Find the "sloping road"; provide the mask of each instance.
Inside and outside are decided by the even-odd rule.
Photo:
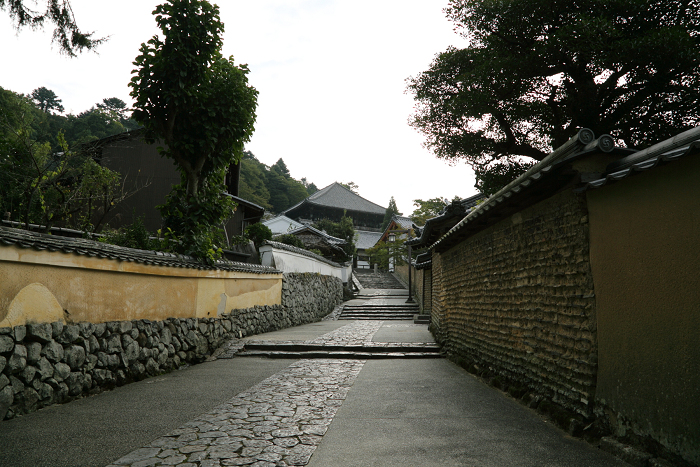
[[[247,338],[221,353],[219,359],[143,381],[94,396],[0,423],[0,466],[135,466],[178,465],[182,467],[242,465],[262,466],[307,465],[313,467],[374,466],[621,467],[627,464],[585,443],[568,437],[527,409],[443,358],[332,358],[318,353],[312,358],[240,356],[246,342],[313,343],[328,347],[352,345],[370,347],[399,344],[428,345],[433,342],[426,326],[398,320],[334,321],[330,320]],[[363,300],[393,300],[387,294],[377,290]]]

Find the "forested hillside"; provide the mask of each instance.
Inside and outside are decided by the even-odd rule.
[[[26,96],[0,88],[0,211],[5,219],[26,224],[41,224],[47,232],[53,225],[93,232],[98,231],[106,213],[128,195],[122,188],[119,174],[97,164],[88,154],[76,149],[83,143],[126,131],[137,126],[126,116],[126,104],[117,98],[105,99],[89,110],[77,115],[60,115],[64,110],[60,100],[51,90],[40,88]]]
[[[22,115],[23,124],[27,125],[31,132],[31,140],[40,143],[48,142],[51,146],[51,150],[57,152],[62,151],[58,138],[59,131],[63,132],[64,137],[70,148],[74,148],[79,144],[99,139],[139,127],[129,116],[129,110],[124,102],[117,98],[106,98],[101,102],[96,104],[90,109],[75,115],[71,114],[61,115],[64,110],[59,97],[52,91],[44,87],[40,87],[27,96],[0,88],[0,109],[4,114],[2,123],[5,131],[11,131],[11,127],[17,128],[22,125],[17,122],[9,123],[9,114],[14,113],[10,107],[15,103],[22,102],[26,105],[22,108],[30,113]]]
[[[319,189],[312,183],[308,183],[304,177],[300,181],[292,178],[287,167],[281,158],[274,164],[269,167],[259,161],[250,151],[246,151],[241,162],[241,178],[239,192],[240,197],[257,204],[272,212],[277,213],[281,212],[301,201]]]

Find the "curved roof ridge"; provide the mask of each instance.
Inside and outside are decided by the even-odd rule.
[[[321,206],[332,207],[360,212],[369,212],[375,214],[385,214],[386,208],[366,199],[339,183],[335,182],[311,195],[295,205],[287,209],[279,214],[285,214],[297,208],[306,203]]]

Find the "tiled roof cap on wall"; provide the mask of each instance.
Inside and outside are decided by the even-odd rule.
[[[456,238],[467,226],[472,227],[473,223],[481,220],[488,213],[501,211],[504,207],[508,206],[511,199],[518,199],[530,190],[532,186],[556,174],[557,169],[584,155],[594,153],[609,153],[616,150],[613,139],[608,135],[603,135],[597,139],[591,130],[583,128],[572,138],[529,169],[522,175],[477,206],[452,228],[429,247],[432,249],[445,247],[456,240]]]
[[[242,272],[261,274],[277,274],[281,272],[275,269],[259,265],[220,260],[214,265],[210,265],[200,262],[189,256],[162,252],[134,249],[78,238],[71,238],[44,234],[0,226],[0,246],[15,246],[26,248],[101,258],[112,260],[133,262],[147,265],[207,270],[218,270]]]
[[[263,245],[269,245],[275,248],[303,255],[314,259],[319,261],[330,265],[334,267],[342,268],[343,265],[336,263],[310,251],[289,245],[282,243],[266,240],[268,241],[263,242]]]
[[[651,169],[659,165],[663,165],[691,155],[700,153],[700,126],[680,134],[675,137],[616,161],[608,165],[605,176],[597,180],[590,181],[575,191],[580,192],[601,187]]]

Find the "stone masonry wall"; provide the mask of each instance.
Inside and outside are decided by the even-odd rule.
[[[566,408],[589,416],[595,392],[597,360],[595,301],[588,249],[588,218],[584,200],[567,190],[520,212],[469,238],[447,251],[433,256],[433,331],[452,356],[546,397]]]
[[[285,273],[283,277],[282,292],[282,302],[288,314],[286,327],[317,321],[332,311],[343,299],[343,289],[342,280],[336,277],[314,273]]]
[[[282,305],[266,306],[234,310],[217,318],[172,318],[161,321],[138,320],[117,322],[64,324],[60,322],[33,324],[0,329],[0,420],[7,419],[56,403],[61,403],[175,369],[184,364],[200,363],[227,340],[317,321],[332,311],[342,298],[342,284],[340,279],[313,274],[285,274],[283,281]]]
[[[421,271],[423,272],[422,280],[422,309],[423,313],[427,314],[431,314],[432,306],[432,269],[425,269]]]

